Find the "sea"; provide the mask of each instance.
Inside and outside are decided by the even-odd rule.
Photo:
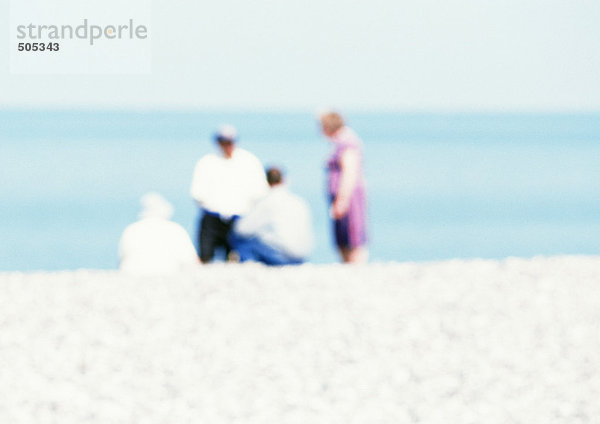
[[[123,229],[138,218],[140,196],[149,191],[158,191],[175,206],[174,220],[184,226],[195,241],[198,209],[188,194],[195,162],[206,153],[217,151],[211,136],[218,125],[227,122],[237,127],[240,137],[239,145],[257,155],[264,165],[279,165],[285,170],[290,189],[306,199],[312,208],[316,245],[309,261],[316,264],[339,262],[332,240],[325,188],[325,164],[331,148],[310,112],[67,110],[0,110],[0,271],[18,271],[96,269],[117,269],[118,263],[117,245]],[[600,255],[600,114],[472,113],[356,113],[347,113],[347,122],[364,141],[364,166],[368,192],[370,261],[375,262],[435,261],[456,258],[497,258],[571,254]]]

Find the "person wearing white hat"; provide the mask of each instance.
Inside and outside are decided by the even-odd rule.
[[[170,221],[173,211],[172,205],[159,194],[154,192],[150,192],[141,197],[142,210],[139,216],[140,220],[126,227],[119,242],[119,248],[120,270],[127,273],[141,276],[174,273],[196,268],[199,263],[192,241],[183,227],[174,222]]]
[[[268,188],[262,164],[256,156],[236,145],[238,138],[236,129],[230,125],[222,125],[215,134],[214,139],[220,149],[218,154],[207,154],[198,161],[195,167],[190,192],[191,196],[197,203],[200,209],[197,239],[200,259],[204,263],[212,261],[217,248],[224,248],[226,257],[231,250],[228,238],[230,231],[235,220],[249,211],[259,199],[266,195]]]

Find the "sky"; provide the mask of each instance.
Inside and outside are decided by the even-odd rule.
[[[451,111],[600,111],[600,2],[593,0],[504,0],[489,2],[478,0],[369,0],[252,0],[180,0],[172,2],[154,0],[151,5],[152,21],[149,27],[152,46],[152,72],[146,75],[14,75],[9,71],[9,53],[13,43],[0,43],[0,108],[63,108],[172,109],[313,110],[322,106],[331,106],[346,110]],[[0,33],[8,34],[9,19],[0,19]],[[8,16],[9,2],[1,2],[0,15]]]

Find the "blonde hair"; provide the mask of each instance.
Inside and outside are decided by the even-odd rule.
[[[329,111],[321,114],[320,119],[322,125],[325,132],[334,133],[344,126],[344,121],[342,117],[339,113],[333,111]]]

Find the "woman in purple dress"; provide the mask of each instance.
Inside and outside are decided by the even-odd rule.
[[[347,263],[365,263],[368,259],[366,227],[366,199],[365,186],[362,168],[362,142],[355,132],[344,124],[343,118],[337,112],[327,112],[320,116],[321,125],[323,133],[333,143],[333,152],[328,162],[328,192],[331,203],[330,214],[333,220],[333,226],[335,241],[343,261]]]

